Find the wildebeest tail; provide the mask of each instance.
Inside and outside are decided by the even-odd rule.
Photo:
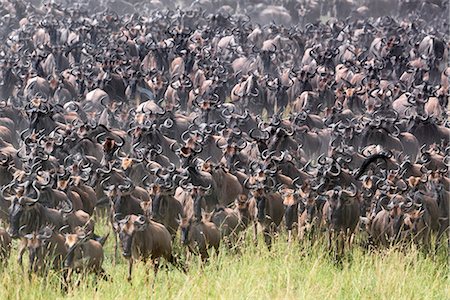
[[[359,169],[359,170],[355,177],[357,179],[359,179],[366,170],[370,164],[374,162],[379,159],[382,159],[386,161],[391,157],[391,155],[387,153],[379,153],[370,156],[364,160],[364,161]]]

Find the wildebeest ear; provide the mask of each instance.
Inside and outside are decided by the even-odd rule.
[[[424,209],[420,209],[419,213],[418,214],[418,218],[422,217],[425,212],[425,210]]]

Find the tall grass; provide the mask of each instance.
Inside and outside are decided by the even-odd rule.
[[[106,259],[104,266],[110,277],[109,281],[97,280],[92,275],[85,279],[77,286],[71,287],[67,293],[60,290],[59,274],[51,273],[45,278],[35,276],[29,281],[16,264],[17,248],[13,253],[7,268],[0,271],[0,299],[59,299],[63,298],[86,299],[267,299],[434,299],[448,299],[450,294],[446,249],[442,249],[438,255],[426,255],[413,247],[403,250],[394,249],[374,252],[367,252],[358,246],[346,254],[341,263],[336,263],[327,253],[323,242],[311,247],[295,243],[288,245],[282,235],[277,240],[270,252],[261,241],[255,246],[249,238],[246,245],[240,249],[239,253],[222,248],[218,256],[212,255],[210,261],[203,267],[195,256],[187,262],[189,269],[186,274],[170,266],[161,268],[155,279],[151,266],[140,263],[135,265],[131,284],[126,281],[127,263],[120,257],[116,266],[112,265],[113,243],[111,238],[106,245]],[[104,233],[110,228],[104,223],[98,225],[97,232]]]

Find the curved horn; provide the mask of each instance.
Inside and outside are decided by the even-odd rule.
[[[337,163],[333,164],[336,166],[337,172],[335,172],[335,173],[331,171],[331,170],[333,166],[332,164],[328,170],[328,172],[331,176],[336,177],[341,173],[341,166]]]
[[[353,183],[351,183],[351,189],[352,193],[351,194],[348,190],[347,193],[350,197],[355,197],[357,194],[357,188],[355,184]]]

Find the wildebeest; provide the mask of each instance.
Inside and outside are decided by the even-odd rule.
[[[49,227],[47,226],[40,229],[39,231],[24,235],[27,240],[27,247],[29,254],[29,277],[32,272],[41,274],[45,274],[49,267],[56,270],[61,270],[64,266],[64,260],[67,254],[67,248],[66,248],[64,236],[54,231]]]
[[[345,244],[346,242],[349,248],[351,247],[353,240],[356,227],[359,221],[360,205],[357,190],[351,191],[342,189],[339,185],[336,188],[327,192],[327,201],[323,207],[323,219],[326,223],[328,227],[329,233],[328,241],[330,250],[332,249],[334,242],[335,244],[334,250],[337,257],[344,254]]]
[[[187,247],[189,252],[196,254],[200,254],[202,261],[206,261],[209,257],[208,251],[210,248],[214,248],[217,255],[219,250],[220,240],[221,235],[219,230],[215,224],[209,221],[205,220],[197,220],[185,218],[180,219],[181,240],[182,244]]]
[[[239,219],[239,212],[230,208],[218,207],[210,214],[209,221],[215,224],[220,231],[222,240],[226,242],[228,246],[232,247],[237,241],[238,236],[241,230]]]
[[[175,258],[172,254],[172,242],[170,233],[163,225],[151,220],[149,220],[142,215],[138,216],[134,215],[129,215],[118,221],[117,225],[122,249],[122,254],[128,261],[128,281],[132,280],[131,279],[133,262],[137,260],[143,260],[145,262],[150,258],[154,265],[155,276],[159,266],[159,259],[162,257],[171,263],[176,264]]]
[[[65,245],[67,249],[67,254],[64,260],[64,265],[68,270],[66,279],[69,283],[73,272],[80,272],[85,274],[92,272],[99,276],[106,278],[106,274],[102,266],[104,259],[104,251],[103,246],[109,234],[104,237],[99,241],[92,240],[86,232],[82,228],[78,228],[75,233],[67,234],[65,236]]]
[[[92,3],[39,4],[25,5],[19,1],[6,1],[2,7],[0,35],[5,42],[0,48],[1,79],[0,88],[0,218],[8,224],[12,239],[37,234],[45,226],[73,235],[77,226],[85,227],[86,235],[71,236],[77,249],[86,244],[98,255],[100,246],[87,237],[98,239],[93,232],[97,212],[107,207],[113,231],[129,215],[143,215],[164,225],[174,240],[181,220],[183,240],[207,258],[207,246],[218,246],[218,231],[225,237],[251,225],[262,227],[265,240],[269,245],[275,232],[287,230],[290,240],[297,221],[300,235],[319,234],[319,222],[326,223],[331,243],[339,243],[335,253],[342,254],[344,235],[350,242],[358,220],[367,223],[366,232],[378,246],[411,240],[428,249],[435,233],[439,244],[448,234],[448,208],[449,122],[447,118],[449,83],[448,53],[447,4],[443,1],[377,1],[361,6],[359,1],[272,1],[268,3],[248,2],[244,11],[241,3],[203,0],[180,4],[182,8],[164,10],[159,2],[137,3],[133,14],[130,5],[117,1],[93,7]],[[99,273],[99,260],[90,260]],[[402,19],[382,15],[398,13]],[[204,216],[213,212],[211,224]],[[119,14],[110,9],[125,7]]]

